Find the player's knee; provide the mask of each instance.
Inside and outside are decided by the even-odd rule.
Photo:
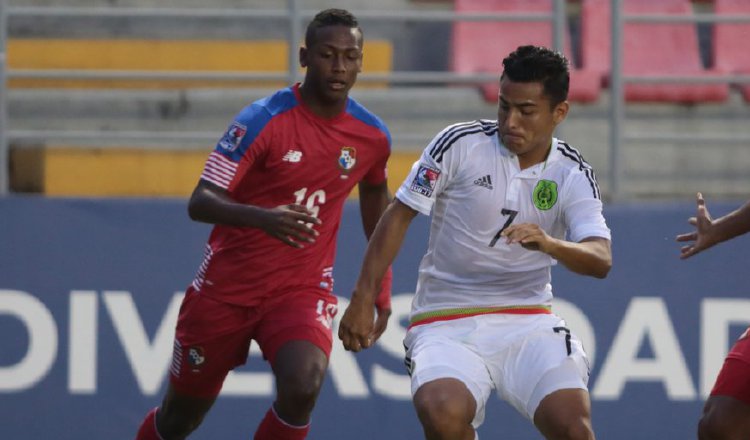
[[[704,415],[699,421],[697,429],[698,435],[698,440],[711,440],[715,437],[712,433],[713,430],[710,422]]]
[[[698,436],[699,440],[718,440],[729,439],[733,438],[729,434],[727,423],[713,411],[708,411],[700,418],[698,425]]]
[[[426,432],[442,433],[445,438],[459,438],[450,434],[463,432],[471,422],[473,414],[470,415],[470,410],[462,401],[452,398],[449,394],[438,392],[424,392],[415,394],[414,403],[419,418]]]
[[[196,413],[190,414],[182,412],[180,413],[162,409],[159,413],[156,424],[159,434],[166,439],[181,439],[186,437],[200,426],[205,415]]]
[[[579,418],[563,419],[556,420],[558,421],[550,425],[547,430],[546,436],[548,440],[594,440],[594,435],[590,420],[584,417],[577,417]]]
[[[283,400],[296,406],[301,407],[312,407],[317,399],[320,390],[320,386],[312,383],[305,383],[301,381],[295,381],[286,385],[284,393],[279,392],[279,400]]]
[[[325,372],[325,368],[315,363],[311,363],[303,368],[295,371],[290,371],[277,377],[277,384],[279,392],[279,399],[289,402],[295,402],[301,406],[309,406],[314,405],[323,383]]]
[[[732,417],[734,404],[728,402],[723,398],[712,397],[706,403],[703,414],[698,424],[698,436],[700,440],[728,440],[736,438],[747,438],[739,435],[739,433],[734,433],[736,426],[736,417]]]
[[[590,420],[586,418],[579,418],[581,419],[575,420],[568,424],[565,430],[565,435],[561,438],[568,440],[594,440],[594,435]]]

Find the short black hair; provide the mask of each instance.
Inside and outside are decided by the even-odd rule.
[[[542,82],[544,93],[550,100],[553,107],[567,99],[569,88],[569,62],[563,54],[545,47],[526,45],[520,46],[503,60],[504,71],[501,77],[516,82]]]
[[[305,45],[307,48],[311,48],[315,42],[317,30],[324,27],[337,25],[341,25],[358,29],[361,37],[363,35],[357,19],[352,13],[343,9],[330,8],[319,12],[308,25],[307,28],[305,38]]]

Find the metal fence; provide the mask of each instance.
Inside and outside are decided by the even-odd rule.
[[[74,7],[7,7],[4,0],[0,0],[0,47],[4,48],[7,35],[6,28],[2,26],[7,18],[40,16],[53,17],[208,18],[235,18],[242,17],[254,20],[286,18],[288,25],[288,39],[289,43],[300,41],[306,21],[313,17],[317,11],[302,9],[302,0],[288,0],[286,9],[243,10],[239,9],[120,8],[98,7],[94,8]],[[245,72],[182,72],[62,70],[48,69],[41,70],[19,69],[8,69],[5,63],[4,49],[0,55],[0,78],[59,78],[96,79],[161,80],[287,80],[290,84],[298,80],[296,44],[289,44],[288,60],[290,68],[287,73]],[[455,13],[450,11],[365,11],[356,13],[360,20],[386,21],[405,20],[416,22],[449,22],[457,20],[474,21],[549,21],[553,23],[555,47],[562,48],[563,35],[565,31],[565,0],[554,0],[554,13],[548,14]],[[8,141],[29,140],[43,141],[57,139],[94,139],[101,133],[84,131],[36,130],[30,131],[7,129],[6,84],[3,80],[0,87],[0,124],[0,195],[8,193]],[[394,71],[386,74],[362,74],[357,81],[364,82],[386,82],[394,84],[444,83],[459,83],[472,84],[497,80],[495,74],[457,74],[439,71],[403,72]],[[214,133],[167,133],[122,131],[106,133],[110,139],[162,139],[166,136],[172,139],[179,139],[185,136],[213,138]]]
[[[288,42],[301,41],[304,25],[317,11],[302,9],[302,0],[288,0],[286,9],[214,9],[78,7],[8,7],[6,0],[0,0],[0,196],[8,193],[9,179],[8,164],[9,142],[26,140],[95,139],[101,133],[94,131],[32,130],[14,130],[7,122],[7,95],[6,78],[48,78],[158,80],[285,80],[292,83],[298,80],[296,44],[288,44],[289,72],[234,72],[132,71],[52,70],[8,69],[6,62],[7,21],[19,17],[88,17],[167,18],[213,18],[284,19],[288,24]],[[622,129],[626,122],[624,88],[625,83],[721,82],[750,83],[750,75],[718,75],[697,80],[693,77],[669,76],[625,76],[622,69],[623,39],[623,23],[628,22],[687,22],[722,23],[750,22],[750,15],[729,17],[712,14],[698,14],[687,17],[668,15],[626,15],[623,11],[623,0],[612,0],[612,56],[610,94],[608,166],[608,192],[611,199],[619,199],[623,192],[622,144],[629,141],[671,141],[704,142],[718,139],[724,142],[744,143],[750,141],[750,136],[729,136],[719,133],[713,133],[689,137],[676,133],[625,134]],[[562,50],[567,25],[566,0],[552,0],[554,13],[461,13],[433,10],[362,11],[356,14],[361,20],[384,21],[441,22],[466,21],[546,21],[552,23],[554,47]],[[460,74],[442,71],[393,71],[381,74],[361,74],[359,81],[399,84],[446,83],[459,84],[478,84],[497,80],[495,74]],[[173,133],[138,131],[107,131],[109,139],[131,140],[136,139],[156,140],[165,138],[180,139],[186,136],[213,139],[215,133]]]
[[[9,157],[9,152],[7,130],[7,107],[6,72],[6,64],[7,12],[7,5],[6,0],[0,0],[0,196],[8,194],[9,188],[9,167],[8,163]]]
[[[623,169],[621,157],[624,142],[633,141],[674,141],[698,143],[709,142],[750,143],[750,136],[735,136],[722,133],[706,133],[700,136],[692,134],[688,136],[678,133],[667,133],[625,134],[623,128],[626,122],[625,111],[625,83],[674,83],[678,82],[695,83],[750,83],[750,75],[707,75],[701,78],[692,76],[669,75],[631,76],[623,74],[623,31],[624,23],[750,23],[750,15],[739,15],[729,16],[705,13],[688,16],[679,16],[663,14],[625,14],[623,5],[626,0],[612,0],[612,46],[610,92],[611,96],[609,134],[609,191],[611,199],[619,199],[623,193],[622,183],[623,179]]]

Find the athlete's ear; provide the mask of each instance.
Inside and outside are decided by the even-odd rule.
[[[568,101],[563,101],[555,106],[553,113],[553,120],[555,124],[560,124],[566,117],[568,113],[569,109],[569,105]]]
[[[307,67],[307,59],[308,51],[306,47],[302,46],[301,46],[299,50],[299,60],[300,66],[304,68]]]

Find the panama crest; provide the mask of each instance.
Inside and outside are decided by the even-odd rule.
[[[548,180],[540,180],[534,189],[532,196],[534,205],[539,209],[545,211],[551,209],[556,203],[558,196],[556,182]]]
[[[193,372],[198,372],[206,361],[206,359],[203,348],[199,346],[194,346],[189,348],[188,353],[188,361],[190,365]]]
[[[345,172],[349,172],[354,166],[356,162],[356,149],[353,147],[342,147],[340,153],[338,160],[339,167]]]

